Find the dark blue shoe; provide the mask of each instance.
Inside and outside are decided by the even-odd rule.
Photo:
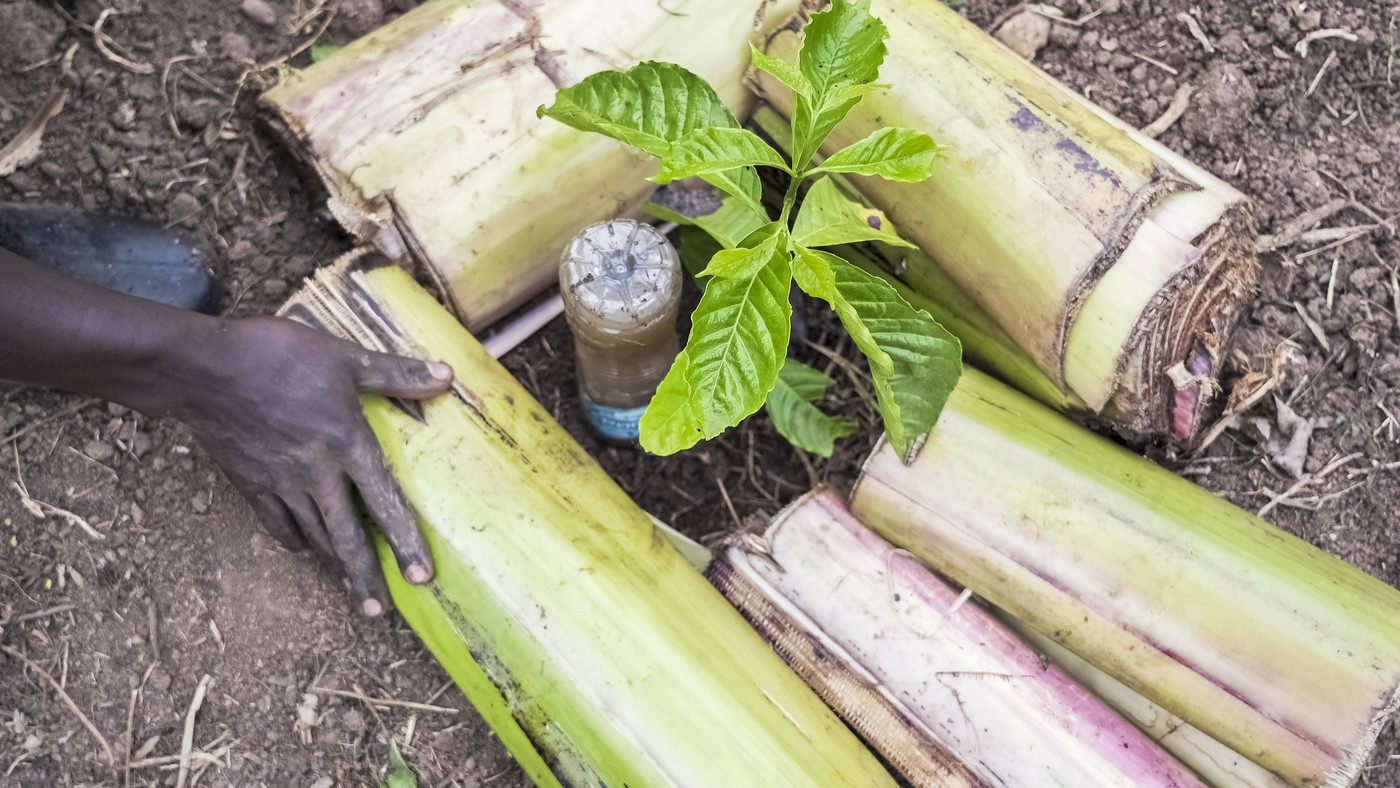
[[[207,256],[199,249],[170,230],[148,221],[127,217],[104,215],[62,206],[0,203],[0,247],[67,275],[120,292],[182,308],[212,314],[217,310],[220,290],[207,261]]]

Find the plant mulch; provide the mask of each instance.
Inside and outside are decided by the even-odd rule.
[[[183,427],[78,396],[7,386],[0,394],[0,641],[50,674],[112,749],[115,769],[83,722],[38,672],[0,655],[0,786],[174,785],[186,716],[203,677],[210,677],[195,725],[194,748],[224,765],[194,761],[202,786],[375,786],[394,737],[427,786],[526,786],[530,783],[399,617],[366,620],[312,555],[281,551]],[[1139,128],[1161,117],[1183,84],[1195,87],[1188,108],[1158,139],[1257,199],[1261,234],[1302,233],[1263,255],[1262,287],[1227,369],[1226,387],[1249,393],[1270,379],[1274,385],[1200,456],[1159,458],[1182,474],[1392,584],[1400,584],[1400,237],[1400,67],[1400,7],[1391,2],[1060,1],[1064,17],[1034,62]],[[334,3],[303,0],[125,2],[0,0],[0,141],[9,141],[59,83],[69,90],[65,107],[49,124],[40,158],[0,181],[0,200],[57,202],[153,218],[181,228],[213,250],[234,317],[272,312],[313,267],[349,248],[300,181],[292,162],[254,122],[254,101],[283,58],[303,67]],[[570,335],[559,320],[503,362],[642,506],[698,539],[757,525],[816,482],[849,485],[879,428],[865,402],[869,382],[838,331],[814,308],[800,354],[838,379],[827,405],[861,424],[829,460],[801,455],[781,441],[764,415],[681,457],[657,458],[603,443],[584,429],[577,411]],[[341,0],[324,36],[345,42],[415,5],[411,0]],[[1395,733],[1388,730],[1362,780],[1368,786],[1400,786]],[[1015,4],[1002,0],[971,0],[962,10],[984,28]],[[73,514],[36,517],[24,500],[40,501]],[[1311,431],[1304,449],[1287,446],[1299,430]],[[98,19],[106,50],[94,46]]]

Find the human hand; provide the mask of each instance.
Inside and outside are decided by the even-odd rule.
[[[192,343],[185,372],[171,376],[177,394],[170,413],[190,426],[202,447],[216,460],[278,541],[293,551],[313,546],[345,577],[347,586],[359,596],[365,615],[378,616],[388,603],[387,589],[373,550],[354,508],[352,486],[383,529],[405,579],[414,584],[429,581],[434,570],[431,554],[417,527],[415,515],[389,471],[379,443],[362,413],[359,394],[370,393],[419,400],[446,392],[453,374],[447,365],[376,353],[281,317],[220,321],[210,335]]]

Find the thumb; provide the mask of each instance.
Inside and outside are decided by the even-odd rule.
[[[355,381],[359,391],[409,399],[424,399],[443,393],[449,388],[453,379],[453,370],[447,364],[440,362],[426,362],[411,358],[388,354],[366,353],[361,359],[355,370]]]

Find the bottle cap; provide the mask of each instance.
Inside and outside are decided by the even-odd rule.
[[[650,225],[631,220],[619,219],[592,225],[573,238],[564,253],[560,269],[560,282],[566,309],[572,319],[606,331],[624,332],[646,327],[673,312],[682,281],[677,253],[664,236]]]

